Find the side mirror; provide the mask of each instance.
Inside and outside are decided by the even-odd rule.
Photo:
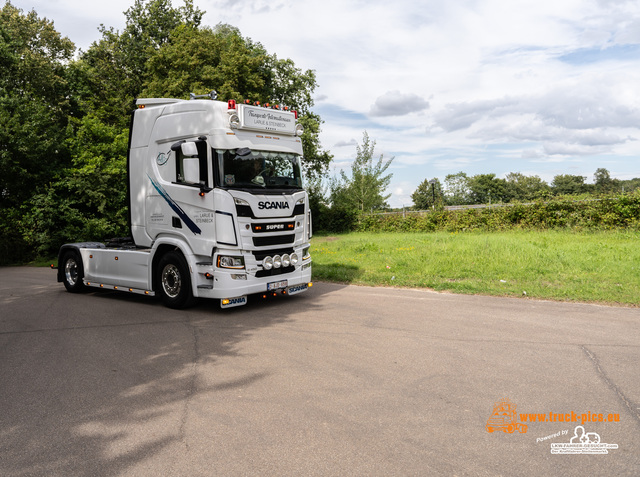
[[[197,184],[200,182],[200,173],[199,160],[196,156],[195,158],[187,158],[183,159],[183,165],[184,181],[188,183]]]
[[[184,157],[196,157],[198,156],[198,152],[197,147],[195,142],[185,142],[181,144],[181,151]]]
[[[183,140],[175,143],[171,146],[171,150],[177,153],[180,152],[182,156],[182,167],[183,181],[187,183],[198,184],[200,181],[200,161],[198,157],[198,151],[195,142],[187,142]]]

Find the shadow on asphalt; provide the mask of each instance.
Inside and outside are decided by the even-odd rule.
[[[355,265],[333,262],[335,263],[323,264],[314,264],[314,274],[324,279],[342,283],[351,283],[355,280],[363,275],[363,270]]]
[[[0,371],[2,378],[0,389],[0,474],[6,476],[56,475],[95,476],[126,475],[131,468],[155,457],[169,446],[184,444],[188,404],[196,396],[249,385],[265,378],[269,373],[253,371],[232,379],[206,383],[199,382],[197,366],[213,365],[243,353],[241,343],[262,329],[293,321],[295,313],[319,307],[319,298],[344,286],[319,283],[306,292],[293,296],[278,296],[264,300],[252,295],[245,307],[220,310],[217,301],[202,300],[192,309],[175,311],[165,308],[154,298],[107,291],[71,294],[64,290],[47,269],[20,270],[22,281],[40,286],[43,291],[34,295],[24,292],[11,301],[3,303],[0,321]],[[11,269],[0,280],[3,289],[12,286]]]

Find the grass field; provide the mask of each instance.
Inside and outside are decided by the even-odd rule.
[[[508,232],[460,233],[355,233],[333,236],[317,236],[312,239],[313,277],[318,280],[378,286],[421,287],[458,293],[515,296],[633,306],[640,306],[640,233],[621,231],[596,232],[546,231],[512,231]]]

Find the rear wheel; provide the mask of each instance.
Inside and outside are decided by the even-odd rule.
[[[166,254],[160,259],[157,270],[157,290],[164,304],[168,307],[176,309],[185,308],[192,305],[195,301],[191,288],[191,281],[187,264],[184,258],[180,253],[172,251]]]
[[[61,264],[63,273],[63,282],[66,289],[72,293],[78,293],[84,290],[85,287],[83,281],[84,274],[83,273],[82,263],[79,254],[75,251],[67,251],[63,256]]]

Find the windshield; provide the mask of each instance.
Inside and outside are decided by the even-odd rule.
[[[213,149],[214,161],[217,161],[217,174],[216,181],[219,186],[229,188],[248,189],[276,189],[289,188],[302,189],[302,183],[300,161],[300,156],[292,153],[261,151],[251,150],[247,148],[228,150]]]

